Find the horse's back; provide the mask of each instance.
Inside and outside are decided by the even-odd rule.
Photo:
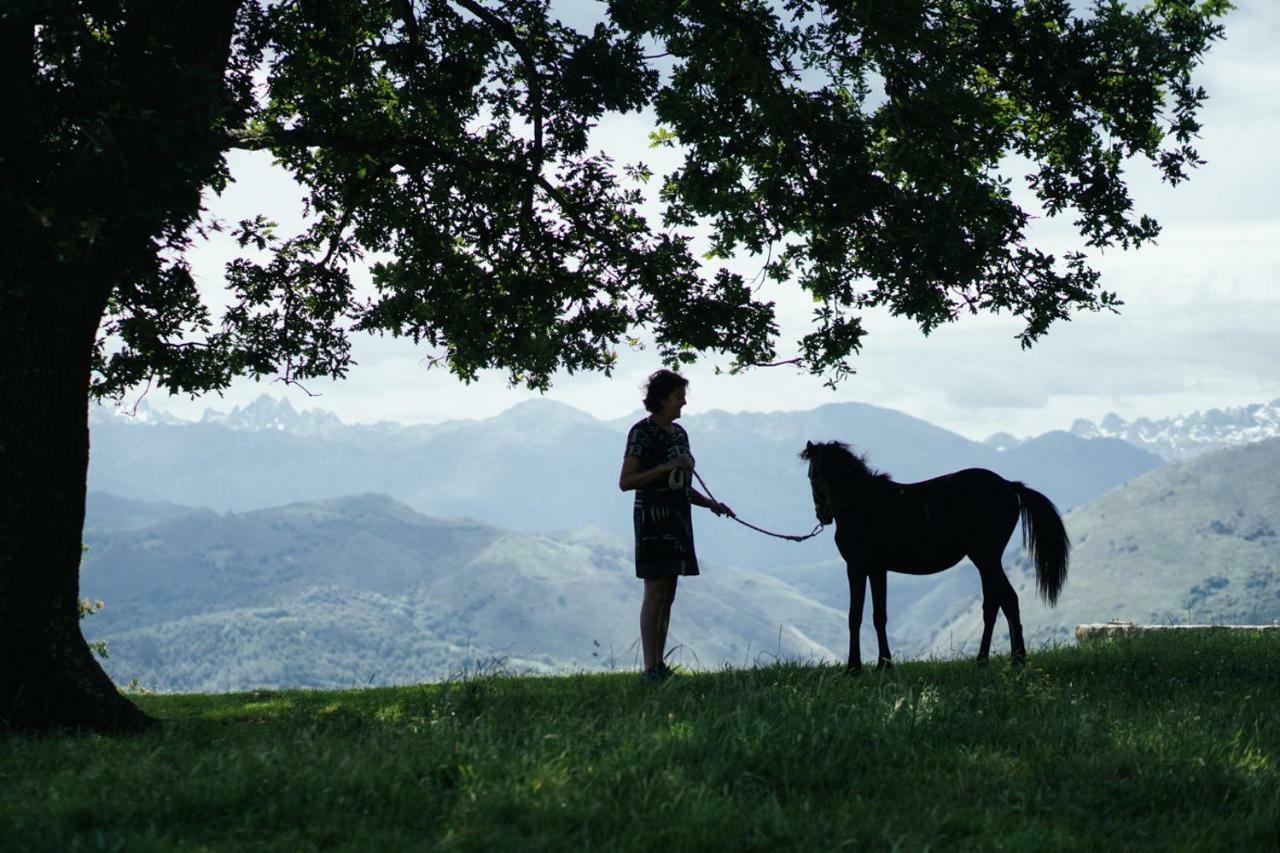
[[[1017,525],[1019,506],[1017,484],[988,469],[973,468],[956,472],[953,478],[950,497],[952,505],[958,509],[966,529],[966,550],[970,557],[991,552],[998,554],[1002,552]]]
[[[974,534],[978,535],[984,545],[993,538],[1008,538],[1016,524],[1019,504],[1015,484],[993,471],[983,468],[968,468],[927,480],[902,486],[900,491],[904,496],[911,495],[921,502],[941,511],[940,516],[954,541],[963,544],[965,551],[969,551],[973,544],[968,541]]]
[[[957,471],[948,476],[953,482],[977,485],[988,485],[1000,487],[1007,487],[1011,482],[996,472],[983,468],[969,468]]]
[[[995,472],[984,468],[968,468],[918,482],[904,484],[894,483],[897,487],[905,492],[927,493],[934,492],[945,492],[953,495],[958,493],[967,497],[974,493],[990,492],[995,493],[1012,493],[1011,482]]]

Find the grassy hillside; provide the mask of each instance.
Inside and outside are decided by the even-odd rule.
[[[907,663],[888,673],[847,678],[837,668],[783,665],[680,677],[662,686],[643,684],[632,674],[517,679],[493,672],[424,686],[358,691],[138,697],[141,705],[165,721],[156,732],[130,737],[0,735],[0,834],[9,850],[309,849],[867,849],[1204,850],[1275,849],[1280,840],[1280,637],[1201,635],[1123,639],[1042,652],[1019,671],[998,660],[982,669],[967,661]]]
[[[1067,638],[1077,624],[1119,618],[1141,623],[1269,623],[1280,618],[1280,440],[1272,440],[1217,452],[1148,472],[1065,516],[1073,547],[1069,577],[1057,607],[1050,610],[1035,595],[1033,578],[1024,562],[1010,567],[1011,579],[1019,594],[1028,639]],[[976,602],[943,630],[943,634],[974,645],[981,630],[980,604]]]

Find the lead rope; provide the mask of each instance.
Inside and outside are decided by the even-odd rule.
[[[730,515],[733,520],[751,529],[772,537],[799,542],[815,537],[825,528],[821,523],[816,525],[812,532],[805,535],[792,535],[776,533],[754,525],[734,515]],[[720,503],[715,497],[701,476],[693,469],[693,475],[711,500],[716,503]]]

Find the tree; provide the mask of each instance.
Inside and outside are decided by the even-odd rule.
[[[1157,223],[1134,212],[1123,168],[1145,159],[1175,184],[1199,161],[1192,144],[1204,95],[1190,74],[1221,31],[1227,0],[1158,0],[1141,10],[1110,0],[1077,17],[1066,0],[739,0],[608,0],[590,33],[560,23],[544,0],[218,0],[194,4],[165,0],[9,0],[0,11],[0,79],[10,127],[0,140],[0,396],[0,717],[13,726],[76,725],[108,730],[144,725],[147,718],[117,693],[86,648],[77,626],[78,565],[88,453],[87,402],[146,382],[189,395],[225,387],[234,376],[342,377],[352,332],[410,335],[465,381],[487,366],[507,369],[513,382],[544,389],[556,369],[610,370],[616,345],[645,328],[670,364],[718,350],[740,369],[775,359],[774,308],[728,269],[706,269],[690,248],[693,225],[709,225],[713,260],[744,251],[767,257],[766,276],[807,289],[815,300],[814,328],[797,345],[808,369],[839,380],[862,344],[858,312],[875,305],[914,319],[925,332],[968,311],[1008,311],[1024,319],[1028,345],[1070,312],[1118,305],[1079,252],[1057,259],[1027,242],[1028,218],[997,169],[1010,152],[1034,164],[1027,181],[1051,215],[1071,212],[1085,246],[1139,246],[1157,235]],[[252,210],[232,226],[208,221],[201,195],[226,186],[228,150],[269,150],[308,191],[306,230],[283,236]],[[588,131],[606,114],[650,108],[656,117],[655,145],[679,145],[684,161],[662,184],[663,223],[649,223],[638,210],[649,169],[589,150]],[[207,229],[229,227],[249,254],[226,267],[231,307],[218,319],[203,305],[183,254]],[[373,296],[359,296],[347,268],[372,254]]]

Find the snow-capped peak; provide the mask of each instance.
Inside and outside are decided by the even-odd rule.
[[[330,437],[346,427],[333,412],[315,409],[298,412],[286,398],[275,398],[263,393],[255,400],[243,406],[236,406],[229,413],[214,409],[206,409],[198,424],[215,425],[234,430],[286,432],[299,435]],[[107,403],[100,403],[90,407],[90,425],[150,425],[185,426],[196,423],[153,408],[144,400],[135,404],[117,406]]]
[[[1107,414],[1098,425],[1083,419],[1075,421],[1071,428],[1071,433],[1084,438],[1112,437],[1121,439],[1170,460],[1186,459],[1208,451],[1237,446],[1280,436],[1280,398],[1267,403],[1198,412],[1187,415],[1154,420],[1142,417],[1130,422],[1113,413]]]
[[[200,423],[220,425],[233,430],[288,432],[303,435],[327,435],[344,427],[341,420],[331,412],[314,409],[297,412],[286,398],[275,398],[263,393],[253,401],[243,406],[236,406],[228,413],[210,409],[205,411]]]

